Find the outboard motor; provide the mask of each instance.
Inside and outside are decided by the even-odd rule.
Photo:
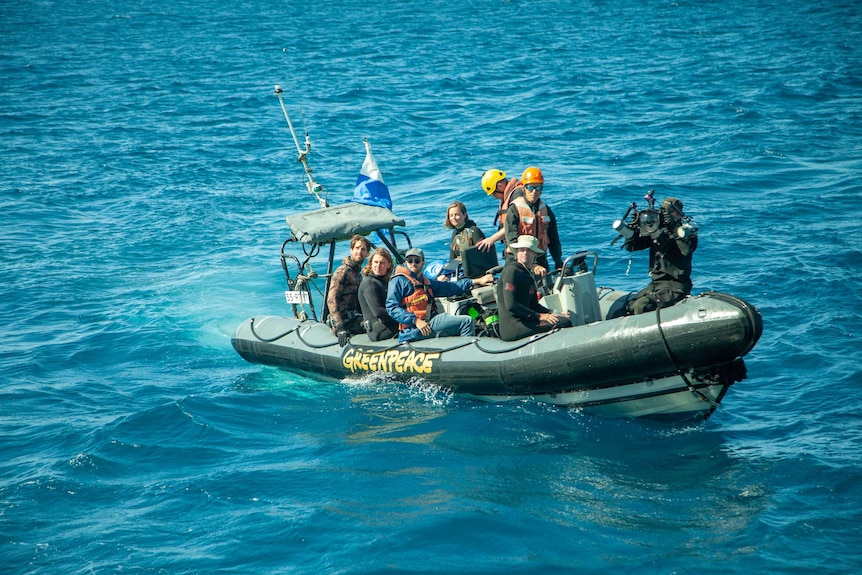
[[[569,313],[572,324],[574,326],[597,322],[602,319],[595,282],[595,272],[598,258],[597,254],[585,251],[576,253],[565,261],[561,273],[554,283],[552,292],[542,298],[541,303],[546,307],[561,313]],[[589,271],[586,261],[588,255],[593,255],[593,270]]]

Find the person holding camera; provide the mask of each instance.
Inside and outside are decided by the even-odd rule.
[[[691,274],[692,268],[692,257],[698,243],[697,226],[683,213],[683,202],[676,198],[668,197],[662,203],[659,211],[649,210],[642,212],[640,218],[634,224],[627,224],[620,220],[615,221],[613,226],[625,239],[624,247],[627,251],[650,250],[650,284],[636,294],[627,304],[627,314],[639,314],[670,306],[690,295],[692,288]]]

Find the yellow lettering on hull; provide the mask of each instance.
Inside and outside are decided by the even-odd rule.
[[[434,368],[435,360],[439,359],[441,354],[437,352],[432,353],[418,352],[411,350],[392,350],[375,352],[365,351],[361,348],[348,348],[342,356],[342,363],[344,367],[352,372],[384,371],[399,374],[431,374]]]

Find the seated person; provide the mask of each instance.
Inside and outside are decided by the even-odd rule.
[[[364,332],[358,294],[361,277],[360,270],[370,248],[370,241],[362,235],[357,234],[352,237],[350,243],[350,253],[332,275],[326,301],[333,333],[338,337],[339,346],[345,346],[349,339],[350,334],[358,334]]]
[[[386,309],[390,316],[399,322],[399,342],[415,341],[437,336],[471,336],[475,334],[473,320],[469,315],[462,316],[435,312],[434,297],[460,295],[475,286],[485,286],[493,283],[493,275],[489,274],[473,280],[467,278],[446,282],[440,282],[425,276],[422,272],[424,264],[424,252],[418,248],[412,248],[406,252],[406,265],[397,267],[389,284],[386,302]]]
[[[501,273],[497,288],[497,297],[500,338],[506,341],[512,341],[538,333],[550,331],[556,327],[571,327],[571,322],[568,317],[555,314],[539,303],[534,276],[532,272],[534,261],[538,254],[543,254],[536,237],[522,234],[515,242],[509,244],[509,248],[515,252],[515,259],[507,261]]]
[[[398,324],[386,311],[385,302],[387,294],[387,289],[393,266],[393,260],[388,250],[384,248],[377,248],[371,255],[368,262],[362,272],[364,276],[359,287],[358,296],[368,337],[373,341],[378,341],[393,338],[398,332]]]

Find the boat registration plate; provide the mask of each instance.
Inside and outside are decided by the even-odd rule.
[[[285,292],[285,296],[287,304],[309,304],[309,294],[304,291],[298,291],[290,290]]]

